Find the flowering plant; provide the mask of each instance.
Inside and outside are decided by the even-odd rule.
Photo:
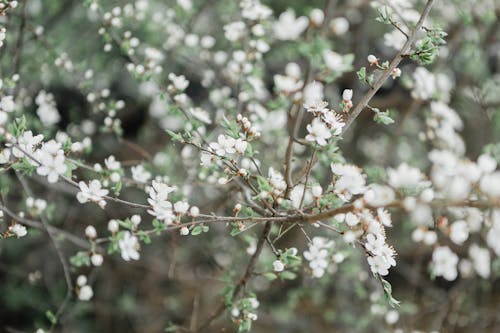
[[[52,302],[44,303],[18,328],[41,332],[72,331],[81,326],[90,331],[111,330],[97,314],[104,310],[121,331],[120,316],[127,316],[139,332],[206,332],[234,325],[238,332],[293,327],[308,321],[315,331],[336,325],[348,332],[370,330],[403,332],[403,328],[432,330],[471,325],[483,319],[467,318],[462,326],[460,307],[451,301],[439,323],[407,322],[402,318],[424,313],[425,305],[416,302],[401,285],[440,291],[439,283],[491,282],[500,275],[500,160],[498,91],[498,41],[494,42],[499,9],[493,2],[481,0],[477,6],[462,0],[463,12],[435,0],[328,1],[320,8],[281,8],[280,4],[256,0],[226,1],[69,1],[62,3],[0,0],[0,167],[1,257],[5,255],[5,285],[11,288],[17,265],[29,268],[28,294],[54,297]],[[5,304],[7,314],[22,302],[22,290],[14,288]],[[429,303],[442,304],[442,294],[434,292]],[[372,320],[358,320],[351,316],[369,312]],[[120,300],[116,312],[108,309],[114,297]],[[6,329],[14,331],[17,323],[7,320]],[[47,290],[32,290],[45,284]]]

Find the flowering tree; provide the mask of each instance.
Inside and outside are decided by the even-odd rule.
[[[492,307],[488,302],[465,300],[464,285],[472,281],[487,293],[500,272],[500,179],[499,108],[498,5],[491,1],[334,1],[287,7],[276,1],[243,0],[239,1],[72,1],[56,2],[0,0],[0,99],[1,231],[0,255],[7,315],[30,303],[31,311],[21,322],[7,320],[4,328],[16,333],[18,328],[39,332],[128,330],[117,322],[124,314],[137,331],[205,332],[226,329],[240,332],[282,328],[315,331],[334,326],[343,331],[401,331],[411,329],[441,330],[483,322],[494,331],[500,324],[485,311],[462,320],[462,307]],[[431,323],[411,321],[404,318],[424,314],[427,303],[440,305]],[[410,288],[423,289],[426,300],[420,303],[409,295]],[[105,311],[109,319],[98,318]]]

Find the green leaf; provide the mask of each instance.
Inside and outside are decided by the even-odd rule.
[[[70,258],[70,264],[76,267],[86,266],[90,266],[90,259],[89,254],[88,252],[80,251]]]
[[[275,273],[269,272],[265,273],[264,272],[263,276],[270,281],[272,281],[278,278],[278,277]]]
[[[400,301],[399,301],[392,297],[392,287],[390,283],[384,279],[380,277],[384,291],[385,296],[387,300],[392,307],[395,307],[400,305]]]
[[[394,123],[394,121],[390,116],[388,111],[385,111],[383,112],[377,109],[373,109],[373,110],[375,113],[374,120],[376,123],[380,123],[386,125],[388,125]]]
[[[46,316],[50,323],[53,325],[57,324],[57,318],[53,312],[49,310],[48,309],[45,313]]]
[[[184,141],[182,135],[174,132],[170,130],[167,129],[166,131],[171,137],[173,141],[180,142]]]
[[[282,279],[287,280],[294,280],[297,276],[297,274],[293,272],[288,271],[284,271],[279,274],[279,275]]]
[[[366,67],[363,67],[359,69],[356,74],[360,82],[365,83],[367,82],[366,77]]]
[[[195,226],[191,231],[191,235],[196,236],[202,233],[203,231],[203,227],[199,225],[197,226]]]
[[[142,230],[138,232],[137,235],[141,241],[145,243],[145,244],[149,244],[151,243],[151,239],[149,235],[144,231],[143,232]]]

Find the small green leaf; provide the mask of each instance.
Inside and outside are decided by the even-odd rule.
[[[48,309],[45,313],[46,316],[50,323],[53,325],[57,324],[57,318],[53,312],[49,310]]]

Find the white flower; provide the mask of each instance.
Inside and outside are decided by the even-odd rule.
[[[500,198],[500,171],[496,171],[496,172],[489,174],[485,175],[481,180],[480,183],[480,187],[481,191],[487,195],[492,198]]]
[[[482,172],[487,174],[492,172],[496,170],[497,164],[496,160],[494,158],[487,154],[483,154],[478,157],[477,162],[479,168]]]
[[[298,209],[302,200],[303,196],[304,197],[303,201],[303,205],[306,205],[312,202],[312,195],[309,189],[306,189],[304,194],[304,186],[303,184],[299,184],[294,187],[290,193],[290,198],[293,207]]]
[[[102,265],[103,261],[103,256],[100,254],[94,253],[91,257],[90,259],[92,263],[92,265],[97,267]]]
[[[453,223],[450,227],[450,238],[455,244],[462,245],[467,239],[469,235],[469,231],[468,226],[466,221],[462,220]]]
[[[385,210],[382,208],[378,208],[377,211],[377,215],[378,219],[384,226],[388,227],[392,227],[391,215],[390,214],[387,210]]]
[[[492,224],[491,228],[488,232],[486,240],[487,240],[487,243],[497,256],[500,256],[500,240],[499,242],[500,236],[500,209],[494,209],[491,215]]]
[[[338,17],[331,20],[329,25],[334,34],[338,35],[342,35],[346,33],[349,29],[349,22],[346,18],[342,17]]]
[[[417,67],[413,75],[414,82],[414,86],[412,92],[412,97],[417,99],[426,100],[432,98],[436,91],[436,81],[434,75],[427,70],[423,67]]]
[[[276,74],[278,75],[274,75],[274,82],[278,90],[286,94],[289,94],[297,91],[301,89],[303,85],[303,81],[297,79],[289,76],[282,75]]]
[[[354,227],[355,226],[360,222],[360,218],[356,215],[350,212],[348,212],[345,216],[344,220],[346,224],[350,227]]]
[[[152,208],[153,209],[148,210],[148,213],[154,216],[159,220],[164,222],[167,225],[171,223],[175,218],[172,205],[168,200],[168,194],[175,190],[174,188],[160,182],[154,181],[153,180],[152,187],[149,191],[149,196],[148,201]]]
[[[379,256],[373,256],[375,257],[368,256],[367,260],[370,266],[370,268],[373,274],[378,274],[382,276],[384,276],[388,274],[389,273],[388,269],[390,268],[390,264],[389,264],[385,261],[383,257]]]
[[[275,260],[273,263],[273,270],[276,272],[282,272],[285,268],[285,267],[284,263],[280,260]]]
[[[39,118],[43,125],[48,126],[54,125],[60,121],[60,116],[58,111],[52,94],[47,93],[42,89],[37,96],[35,101],[38,106],[37,111],[36,111]]]
[[[361,170],[357,167],[353,165],[345,164],[341,164],[337,163],[331,165],[331,170],[335,175],[339,176],[334,185],[336,191],[340,193],[353,194],[362,194],[365,190],[365,179],[361,173]]]
[[[318,27],[322,25],[324,21],[325,16],[324,11],[318,8],[314,8],[310,13],[310,18],[312,23]]]
[[[180,231],[180,235],[184,236],[188,235],[190,231],[188,230],[190,229],[185,226],[183,226],[182,228],[181,226],[179,233]]]
[[[151,173],[146,170],[145,170],[144,166],[140,164],[141,165],[133,166],[131,169],[132,174],[132,178],[136,181],[142,183],[146,183],[151,177]]]
[[[184,75],[180,75],[178,76],[173,73],[168,74],[168,78],[172,83],[176,90],[181,92],[185,90],[188,86],[189,85],[189,81],[186,79]]]
[[[327,112],[330,110],[326,107],[328,106],[328,102],[317,99],[313,99],[315,100],[306,101],[306,103],[304,103],[304,107],[307,111],[312,113],[315,114],[322,114]]]
[[[326,125],[319,119],[315,117],[311,124],[307,125],[307,129],[309,133],[305,138],[307,141],[314,142],[321,146],[325,146],[327,143],[327,141],[332,135],[330,131]]]
[[[348,102],[346,101],[351,101],[353,96],[353,90],[351,89],[345,89],[342,94],[342,97],[343,101]]]
[[[329,251],[335,244],[334,242],[325,238],[321,237],[314,237],[309,245],[308,250],[304,251],[304,258],[308,261],[314,277],[319,278],[323,276],[329,264],[328,259]]]
[[[321,186],[319,185],[315,185],[311,187],[311,192],[314,198],[320,198],[322,194],[323,191]]]
[[[39,135],[33,136],[33,133],[30,131],[25,131],[21,136],[17,138],[17,143],[20,149],[13,147],[12,151],[13,155],[17,158],[21,158],[25,156],[25,152],[32,155],[35,151],[37,146],[41,143],[43,139],[43,135]]]
[[[401,163],[397,169],[389,168],[387,172],[389,179],[389,183],[392,187],[397,188],[408,188],[417,187],[420,183],[424,176],[418,168],[411,167],[405,163]]]
[[[237,21],[225,25],[224,28],[224,34],[227,40],[234,42],[240,39],[245,35],[246,29],[245,23],[241,21]]]
[[[80,181],[79,184],[80,192],[77,193],[77,200],[81,203],[85,203],[91,201],[97,203],[102,207],[106,206],[106,201],[102,198],[107,195],[109,191],[107,189],[103,189],[100,180],[91,180],[88,185],[84,181]]]
[[[343,58],[342,55],[338,54],[339,53],[329,50],[324,50],[322,54],[325,64],[330,70],[338,72],[346,71],[346,67],[343,62]]]
[[[0,110],[1,110],[5,112],[11,112],[15,109],[15,105],[16,106],[14,101],[13,96],[4,96],[0,101]]]
[[[92,239],[97,237],[97,232],[94,226],[90,225],[85,228],[85,233],[86,237],[87,237]]]
[[[4,149],[0,151],[0,164],[5,164],[9,162],[11,153],[10,154],[10,150],[6,149]]]
[[[26,227],[20,224],[16,223],[9,228],[9,232],[10,231],[15,234],[17,238],[23,237],[27,235],[27,231]]]
[[[332,110],[327,110],[329,111],[324,112],[322,116],[322,120],[326,123],[331,130],[333,130],[333,135],[337,136],[341,134],[342,132],[343,127],[345,126],[345,122],[343,121],[341,116]]]
[[[469,249],[469,255],[472,260],[473,266],[479,276],[486,279],[489,278],[491,271],[491,263],[490,254],[488,249],[480,247],[473,243]]]
[[[116,170],[120,169],[121,165],[119,161],[117,161],[115,157],[112,155],[109,156],[109,157],[104,160],[106,161],[104,161],[107,168],[107,169],[112,170]]]
[[[240,4],[242,16],[247,19],[256,21],[257,20],[264,20],[268,18],[272,14],[272,10],[268,7],[262,4],[261,4],[259,0],[241,0]]]
[[[53,183],[57,182],[58,178],[63,175],[67,171],[67,167],[65,163],[65,159],[64,152],[61,148],[61,144],[53,140],[51,140],[43,145],[36,153],[37,160],[41,163],[37,168],[37,173],[42,176],[47,176],[48,183]]]
[[[385,246],[385,239],[380,235],[369,233],[366,237],[366,241],[365,246],[366,250],[372,252],[370,253],[376,256],[382,254],[383,247]]]
[[[248,144],[248,142],[247,141],[240,138],[239,138],[235,141],[234,148],[239,154],[244,154],[247,148]]]
[[[458,274],[457,269],[458,260],[458,256],[453,252],[446,246],[442,246],[436,248],[433,253],[432,258],[434,273],[437,276],[441,276],[448,281],[452,281],[456,279]]]
[[[113,219],[109,221],[107,227],[109,232],[114,233],[118,232],[119,228],[119,222],[117,220]]]
[[[219,155],[224,156],[226,153],[231,154],[236,152],[235,146],[236,142],[236,140],[232,137],[221,134],[218,137],[218,138],[217,142],[214,142],[210,143],[210,148],[214,150],[217,155]]]
[[[138,260],[140,256],[138,251],[139,247],[139,243],[137,237],[133,235],[128,231],[125,231],[123,236],[122,239],[120,239],[118,244],[120,249],[122,258],[126,261],[128,261],[132,259],[134,260]]]
[[[93,296],[93,291],[91,287],[87,285],[83,285],[85,286],[81,286],[79,290],[78,295],[79,300],[84,301],[89,301]]]
[[[294,40],[298,38],[307,27],[309,22],[307,18],[303,16],[296,18],[294,10],[289,9],[281,14],[278,20],[273,25],[273,31],[277,39],[282,40]]]
[[[173,207],[174,207],[174,211],[178,214],[183,215],[187,212],[189,208],[189,204],[187,202],[183,201],[179,201],[175,203]]]
[[[268,177],[270,185],[273,187],[275,193],[278,194],[282,192],[286,189],[286,183],[282,174],[278,171],[274,170],[274,168],[270,167],[268,171]]]

